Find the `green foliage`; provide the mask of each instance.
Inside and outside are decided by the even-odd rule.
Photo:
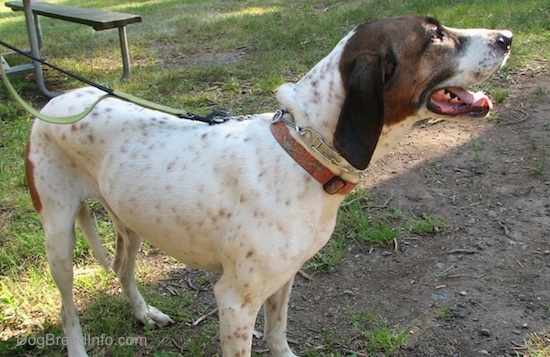
[[[338,213],[338,222],[333,238],[313,260],[309,266],[326,272],[331,270],[347,252],[347,238],[359,244],[365,244],[386,245],[393,242],[405,233],[423,234],[428,233],[436,233],[446,226],[445,221],[441,218],[428,214],[423,214],[421,218],[417,218],[396,208],[380,209],[373,207],[367,195],[362,190],[357,190],[349,195]]]
[[[342,318],[351,320],[352,326],[352,331],[347,335],[337,331],[333,331],[326,328],[317,337],[322,343],[321,347],[324,347],[322,352],[317,349],[306,349],[303,356],[321,356],[325,357],[334,356],[341,356],[341,354],[328,352],[324,352],[333,350],[337,346],[348,346],[353,339],[356,344],[361,338],[365,348],[355,352],[355,354],[348,350],[346,356],[365,355],[373,356],[382,355],[390,357],[401,347],[407,343],[409,338],[409,328],[391,327],[387,321],[371,312],[359,311],[353,311],[342,314]]]
[[[516,356],[520,357],[545,357],[550,356],[550,332],[546,329],[539,333],[533,333],[528,336],[525,341],[521,349],[521,354],[518,352],[516,352]]]
[[[310,268],[326,273],[333,271],[334,267],[346,256],[348,250],[348,246],[346,241],[344,237],[340,235],[332,238],[322,250],[313,257],[307,265]]]
[[[448,319],[452,317],[452,313],[453,305],[451,302],[448,302],[442,305],[443,306],[438,307],[437,311],[440,318],[444,319]]]
[[[443,219],[429,215],[424,215],[421,219],[411,218],[408,221],[408,231],[416,233],[431,233],[438,232],[442,228],[444,228],[447,224]]]
[[[386,244],[393,241],[399,234],[399,229],[395,228],[392,228],[384,218],[379,221],[374,222],[371,226],[367,231],[365,236],[362,240],[375,243],[382,244]]]
[[[407,329],[403,330],[392,328],[388,325],[387,321],[381,320],[369,329],[364,332],[364,334],[369,344],[369,350],[374,353],[383,353],[387,356],[393,355],[397,349],[405,344],[408,340],[409,331]]]
[[[493,98],[496,103],[503,103],[508,98],[510,94],[508,90],[504,89],[496,89],[492,91],[491,94]]]
[[[378,317],[374,313],[361,312],[357,311],[350,314],[350,318],[356,330],[364,336],[367,342],[367,351],[373,354],[383,353],[387,356],[392,356],[397,349],[402,346],[408,341],[409,329],[401,329],[394,327],[390,327],[388,323],[385,319]]]

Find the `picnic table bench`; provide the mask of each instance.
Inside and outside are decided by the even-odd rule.
[[[24,11],[27,18],[27,29],[31,43],[31,49],[28,51],[33,54],[36,58],[40,58],[39,50],[42,48],[42,33],[39,16],[42,16],[85,25],[91,26],[94,30],[99,31],[117,28],[119,33],[120,47],[123,65],[123,71],[120,81],[128,79],[130,75],[130,63],[126,30],[126,25],[142,22],[141,16],[132,14],[107,11],[96,9],[81,8],[36,1],[25,0],[23,1],[9,1],[4,4],[14,11]],[[46,89],[44,84],[40,65],[37,61],[30,65],[41,75],[37,75],[37,81],[41,90],[51,97],[56,94],[50,92]],[[24,65],[6,69],[6,73],[15,73],[29,69],[29,65]],[[6,67],[7,63],[2,57],[2,64]],[[34,45],[33,37],[36,42]]]

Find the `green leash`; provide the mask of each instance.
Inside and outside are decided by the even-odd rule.
[[[19,95],[10,82],[4,70],[3,65],[0,64],[0,72],[2,80],[10,93],[23,108],[35,117],[44,121],[56,124],[70,124],[79,121],[87,115],[103,100],[109,97],[113,97],[133,103],[146,108],[170,114],[182,119],[186,119],[204,122],[211,125],[225,122],[227,119],[227,113],[220,111],[214,111],[204,117],[188,112],[182,109],[177,109],[173,108],[149,101],[121,91],[111,89],[93,82],[82,77],[62,69],[47,62],[30,55],[0,40],[0,44],[24,56],[42,64],[48,66],[69,76],[107,93],[100,97],[89,107],[84,111],[75,115],[63,117],[55,117],[46,115],[40,112],[25,102]]]
[[[35,117],[40,119],[44,121],[56,124],[68,124],[76,122],[80,120],[90,113],[97,104],[111,94],[106,94],[98,98],[91,106],[81,113],[75,115],[63,117],[55,117],[46,115],[40,112],[27,103],[22,99],[14,88],[9,81],[2,65],[0,65],[0,71],[2,79],[6,87],[10,93],[23,108],[28,112]]]

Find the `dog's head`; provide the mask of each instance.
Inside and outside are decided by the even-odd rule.
[[[339,67],[345,94],[333,140],[334,146],[347,161],[358,169],[366,168],[376,147],[382,129],[408,121],[431,117],[436,118],[461,120],[485,117],[492,108],[491,100],[481,92],[473,93],[464,88],[481,83],[495,73],[506,61],[509,55],[512,38],[512,32],[505,30],[470,29],[465,30],[445,27],[432,18],[413,16],[405,16],[392,19],[368,22],[359,26],[346,41],[340,57]]]

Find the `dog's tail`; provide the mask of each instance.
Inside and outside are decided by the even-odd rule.
[[[110,270],[110,264],[108,258],[107,253],[104,247],[101,242],[101,239],[97,231],[91,214],[86,204],[83,204],[77,215],[77,221],[79,225],[91,248],[92,252],[94,256],[97,260],[106,270]]]

